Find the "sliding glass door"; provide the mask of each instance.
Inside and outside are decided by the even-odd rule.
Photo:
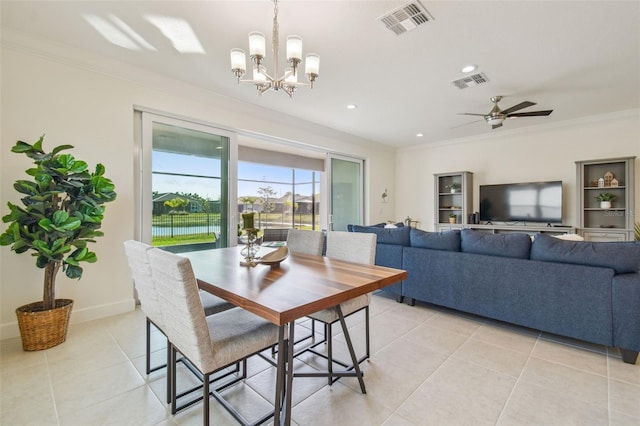
[[[236,175],[231,158],[233,134],[205,125],[149,113],[142,113],[142,127],[141,186],[142,190],[140,234],[142,240],[156,246],[162,246],[176,252],[225,247],[230,244],[231,226],[235,227],[235,221],[230,213],[230,200],[235,198],[235,189],[231,191],[230,176]]]
[[[363,192],[364,194],[363,160],[353,158],[331,155],[329,158],[329,179],[330,183],[329,218],[329,230],[340,231],[346,231],[348,224],[363,224]]]

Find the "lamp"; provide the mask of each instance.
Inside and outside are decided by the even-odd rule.
[[[502,116],[488,116],[486,119],[487,123],[493,125],[493,126],[500,125],[504,121],[504,117]]]
[[[274,59],[273,77],[268,74],[263,64],[266,54],[266,46],[264,33],[256,32],[249,33],[249,55],[253,62],[253,77],[250,81],[241,79],[246,73],[246,53],[241,49],[235,48],[231,50],[230,56],[231,60],[231,68],[239,83],[245,83],[254,84],[261,95],[269,90],[277,91],[282,90],[291,98],[297,87],[306,86],[313,88],[313,84],[319,75],[319,55],[311,53],[305,57],[305,74],[310,83],[298,82],[297,71],[302,59],[302,38],[296,35],[288,36],[286,44],[286,57],[290,67],[286,68],[283,75],[278,78],[278,57],[279,53],[278,24],[278,1],[274,0],[274,12],[272,42],[272,48]]]

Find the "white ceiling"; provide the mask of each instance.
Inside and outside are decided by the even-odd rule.
[[[281,46],[289,33],[303,37],[303,53],[314,52],[321,56],[320,77],[312,90],[300,88],[291,100],[283,93],[271,92],[259,97],[253,85],[238,86],[230,70],[229,49],[238,47],[248,51],[248,31],[259,30],[266,35],[269,55],[273,9],[272,1],[4,1],[0,2],[2,27],[120,60],[210,90],[387,145],[404,146],[484,134],[631,109],[640,108],[640,1],[420,1],[435,20],[399,37],[384,28],[377,18],[408,1],[338,1],[280,0],[279,13]],[[553,109],[551,116],[511,119],[495,131],[482,121],[463,126],[479,117],[456,115],[462,112],[488,113],[492,106],[489,97],[503,94],[502,109],[527,100],[538,104],[520,112]],[[205,54],[181,53],[145,17],[153,15],[181,18],[189,24],[204,48]],[[84,18],[91,14],[112,23],[122,22],[155,49],[130,50],[107,41]],[[463,76],[461,66],[476,63],[491,81],[483,85],[461,90],[449,83]],[[358,104],[357,110],[347,111],[346,104]],[[271,72],[271,57],[266,64]]]

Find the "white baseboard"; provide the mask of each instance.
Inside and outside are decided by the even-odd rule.
[[[104,318],[124,313],[131,311],[135,309],[135,298],[125,300],[113,303],[89,307],[81,309],[73,309],[71,315],[70,324],[76,324],[98,319]],[[16,321],[0,325],[0,340],[18,337],[20,336],[17,320]]]

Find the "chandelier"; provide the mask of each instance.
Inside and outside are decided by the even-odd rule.
[[[285,68],[283,73],[279,78],[278,59],[279,54],[278,15],[278,1],[274,0],[274,11],[272,41],[272,46],[274,67],[272,76],[268,74],[263,64],[266,57],[265,38],[264,34],[257,32],[249,32],[249,41],[250,57],[253,62],[253,79],[249,80],[242,79],[246,72],[246,53],[241,49],[231,49],[231,65],[232,71],[237,78],[238,83],[245,83],[254,84],[261,95],[270,90],[277,91],[281,90],[291,97],[298,86],[307,86],[312,87],[319,74],[319,55],[312,53],[306,55],[305,62],[305,74],[310,83],[298,82],[298,68],[302,58],[302,38],[296,35],[287,36],[286,55],[289,67]]]

